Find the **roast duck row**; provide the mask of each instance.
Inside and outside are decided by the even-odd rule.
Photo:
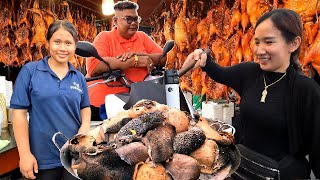
[[[246,61],[256,61],[253,53],[254,39],[254,27],[257,20],[262,14],[276,8],[286,8],[291,9],[297,12],[301,15],[303,22],[303,37],[302,47],[299,59],[304,68],[306,75],[313,76],[315,71],[320,75],[320,37],[319,28],[316,17],[316,11],[320,12],[320,8],[316,0],[235,0],[231,1],[223,0],[204,0],[200,1],[182,0],[172,0],[170,4],[164,4],[162,9],[156,14],[150,18],[151,25],[155,26],[152,36],[157,43],[161,45],[168,40],[175,40],[176,44],[175,48],[167,55],[167,59],[166,69],[180,69],[187,55],[197,48],[209,48],[216,57],[216,62],[223,66],[228,66],[240,63]],[[224,99],[229,98],[233,91],[225,86],[215,82],[199,69],[186,74],[182,77],[180,85],[182,89],[186,90],[198,95],[206,95],[206,99]],[[239,100],[239,96],[232,97]]]
[[[238,168],[240,161],[239,152],[233,143],[234,139],[232,133],[224,129],[222,124],[216,124],[211,127],[207,119],[197,116],[193,119],[186,113],[177,109],[149,100],[141,100],[134,105],[131,109],[118,113],[116,116],[106,120],[100,125],[94,128],[87,133],[75,135],[64,144],[60,151],[62,163],[67,170],[75,176],[81,179],[105,179],[103,180],[126,179],[144,180],[146,179],[159,180],[176,179],[174,180],[209,179],[223,179],[231,175]]]
[[[46,0],[40,1],[41,7],[38,0],[19,0],[19,1],[14,0],[10,1],[6,0],[0,2],[0,9],[1,7],[0,16],[1,21],[0,30],[0,62],[7,66],[20,66],[25,64],[26,62],[34,60],[39,60],[48,54],[48,47],[46,39],[46,35],[49,25],[56,20],[61,19],[66,19],[74,24],[79,33],[78,36],[79,40],[83,40],[92,42],[97,33],[95,22],[96,18],[93,14],[85,16],[83,14],[83,10],[76,9],[70,10],[69,5],[66,0],[59,4],[55,4],[53,0]],[[76,68],[84,65],[84,59],[77,57],[71,57],[70,61]]]

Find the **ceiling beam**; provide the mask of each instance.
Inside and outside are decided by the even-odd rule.
[[[103,0],[101,0],[101,4],[99,4],[94,1],[89,0],[85,0],[85,1],[95,5],[99,7],[100,5],[101,7],[102,1]]]
[[[66,1],[70,3],[81,7],[91,11],[101,15],[103,15],[103,13],[88,7],[78,3],[72,0],[68,0]]]
[[[151,16],[152,15],[158,10],[161,5],[162,7],[162,5],[165,0],[160,0],[160,1],[156,7],[155,7],[151,13],[149,13],[149,16],[148,14],[147,18],[148,20]]]

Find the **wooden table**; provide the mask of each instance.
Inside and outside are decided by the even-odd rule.
[[[13,129],[11,124],[9,124],[8,127],[4,128],[2,128],[2,133],[0,139],[4,140],[8,140],[10,141],[9,145],[4,148],[5,149],[0,150],[0,176],[14,170],[19,167],[19,156],[14,137],[13,133]]]

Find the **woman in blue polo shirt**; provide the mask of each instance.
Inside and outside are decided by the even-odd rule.
[[[20,158],[20,170],[25,178],[32,179],[43,179],[47,180],[54,179],[76,179],[64,169],[60,161],[59,152],[51,140],[52,136],[59,131],[63,133],[67,138],[71,138],[74,134],[85,132],[90,130],[90,118],[91,114],[87,88],[84,76],[71,65],[68,61],[69,57],[75,54],[77,40],[77,33],[74,26],[70,22],[58,20],[51,24],[49,28],[46,36],[49,46],[50,56],[45,57],[39,61],[26,64],[21,70],[16,80],[10,106],[13,110],[13,127]],[[27,118],[27,111],[29,114],[29,124]]]

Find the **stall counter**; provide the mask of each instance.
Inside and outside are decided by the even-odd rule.
[[[10,142],[6,147],[0,150],[0,176],[14,170],[19,167],[19,156],[18,151],[13,133],[13,129],[11,124],[10,124],[6,127],[1,129],[1,135],[0,139],[3,140],[9,140]]]

